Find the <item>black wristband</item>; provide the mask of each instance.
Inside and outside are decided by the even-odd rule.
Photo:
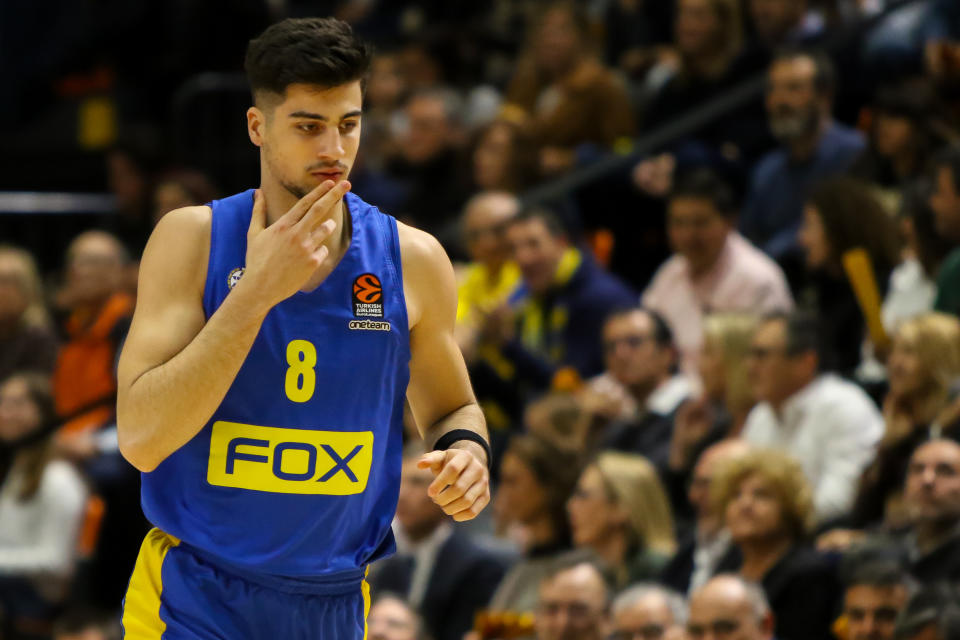
[[[492,457],[490,445],[481,435],[473,431],[466,429],[454,429],[442,435],[436,442],[434,446],[434,450],[447,450],[457,441],[467,440],[472,441],[478,444],[484,449],[487,459],[487,464],[488,470],[492,472]]]

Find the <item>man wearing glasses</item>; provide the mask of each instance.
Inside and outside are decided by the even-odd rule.
[[[753,446],[772,448],[788,453],[800,462],[813,489],[816,514],[820,522],[850,510],[861,473],[873,457],[874,449],[884,430],[883,420],[875,404],[859,387],[834,375],[821,372],[818,350],[820,340],[816,318],[802,312],[768,315],[759,325],[753,337],[748,357],[748,377],[759,402],[747,417],[742,437]]]
[[[536,640],[603,640],[609,631],[609,607],[610,589],[599,565],[589,554],[574,551],[559,557],[541,582],[535,620]]]

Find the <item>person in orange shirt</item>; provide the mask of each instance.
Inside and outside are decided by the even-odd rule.
[[[116,357],[133,311],[133,297],[123,289],[126,266],[130,258],[117,238],[103,231],[89,231],[75,238],[68,248],[65,264],[66,274],[64,286],[57,295],[56,303],[67,315],[63,327],[66,340],[60,350],[53,378],[54,396],[57,412],[64,421],[58,439],[80,457],[83,449],[90,448],[90,434],[113,421],[115,410],[116,384]]]

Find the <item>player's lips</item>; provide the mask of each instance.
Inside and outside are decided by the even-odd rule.
[[[341,171],[334,170],[332,171],[317,171],[311,172],[311,175],[318,177],[324,180],[329,180],[338,181],[343,178],[344,173]]]

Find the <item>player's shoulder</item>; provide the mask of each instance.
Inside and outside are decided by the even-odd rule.
[[[212,212],[209,206],[191,206],[173,210],[161,218],[152,232],[143,256],[142,266],[149,268],[153,266],[164,269],[182,269],[193,273],[201,266],[205,267],[210,244],[210,237],[212,222]]]
[[[197,233],[210,229],[212,222],[212,208],[203,204],[199,206],[191,206],[175,209],[162,216],[155,228],[154,234],[187,233]]]
[[[424,231],[398,221],[397,222],[398,239],[404,273],[410,272],[417,273],[439,269],[451,269],[451,263],[443,247],[434,236]]]
[[[397,225],[402,265],[404,288],[411,327],[419,325],[422,319],[430,317],[449,307],[455,315],[456,308],[456,281],[451,262],[438,240],[433,235],[397,221]]]

